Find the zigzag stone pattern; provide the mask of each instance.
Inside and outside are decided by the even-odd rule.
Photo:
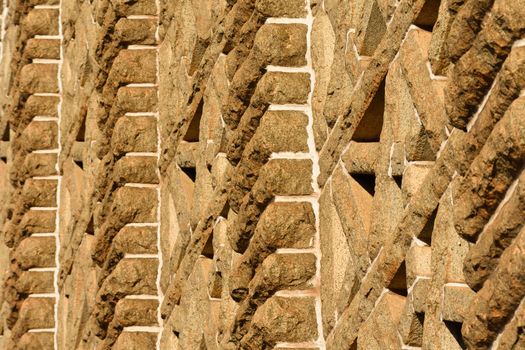
[[[2,0],[0,23],[0,177],[1,271],[0,348],[22,350],[165,350],[273,350],[472,349],[525,350],[525,0]]]

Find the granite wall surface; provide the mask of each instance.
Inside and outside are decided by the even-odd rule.
[[[0,245],[0,348],[5,349],[66,350],[75,349],[180,350],[287,349],[347,350],[352,349],[525,349],[525,0],[3,0],[0,36],[0,221],[3,239]]]

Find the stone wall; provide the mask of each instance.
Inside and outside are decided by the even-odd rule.
[[[0,100],[0,220],[4,244],[0,244],[1,288],[1,349],[122,349],[131,350],[166,349],[281,349],[525,349],[525,0],[3,0],[1,23]]]

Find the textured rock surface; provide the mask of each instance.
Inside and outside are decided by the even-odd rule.
[[[43,350],[98,349],[262,350],[433,349],[525,349],[525,0],[41,0],[3,1],[0,21],[0,222],[3,242],[0,246],[0,349]]]

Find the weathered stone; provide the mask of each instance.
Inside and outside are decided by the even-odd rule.
[[[4,3],[0,59],[0,199],[0,220],[5,245],[0,247],[3,301],[0,348],[13,349],[320,349],[402,349],[523,348],[522,234],[523,228],[522,98],[525,82],[523,0],[354,0],[91,1],[29,0]],[[35,300],[50,303],[35,309]]]
[[[516,187],[508,202],[502,208],[500,212],[491,223],[488,224],[476,244],[470,248],[469,252],[464,262],[464,272],[466,280],[470,287],[476,290],[480,290],[484,282],[496,268],[501,255],[509,246],[516,237],[523,224],[523,217],[525,210],[525,194],[524,175],[522,174]]]
[[[295,342],[303,342],[312,341],[317,338],[317,329],[315,319],[315,312],[312,298],[300,298],[302,299],[273,297],[268,300],[265,304],[258,309],[253,318],[250,331],[244,336],[241,342],[241,347],[249,349],[272,349],[278,341]]]
[[[511,246],[503,253],[499,264],[494,273],[485,283],[483,287],[473,298],[472,307],[468,309],[462,328],[462,333],[468,346],[474,349],[479,349],[490,346],[504,326],[511,318],[525,295],[524,271],[525,257],[522,253],[525,243],[525,231],[522,229],[520,233]]]
[[[521,98],[513,103],[502,120],[498,123],[478,156],[473,162],[462,183],[455,201],[458,206],[454,216],[458,233],[466,239],[475,241],[483,228],[497,208],[498,203],[502,200],[507,190],[523,167],[525,144],[525,127],[522,116],[525,109],[525,99]],[[504,160],[499,159],[504,155]]]
[[[304,0],[295,0],[291,1],[279,0],[257,0],[255,6],[256,10],[268,17],[304,17],[306,13],[305,9],[305,5],[306,5]]]
[[[123,117],[117,121],[113,135],[112,144],[113,152],[118,155],[122,155],[131,152],[156,152],[156,147],[157,131],[155,127],[155,121],[148,117]]]
[[[464,130],[490,87],[491,83],[511,49],[513,41],[521,37],[525,24],[522,17],[524,4],[519,1],[510,1],[501,0],[495,1],[493,11],[488,14],[485,24],[470,49],[458,62],[455,66],[445,94],[445,104],[451,125]],[[492,2],[492,0],[483,1],[483,3]],[[476,6],[474,1],[471,1],[472,6]]]

